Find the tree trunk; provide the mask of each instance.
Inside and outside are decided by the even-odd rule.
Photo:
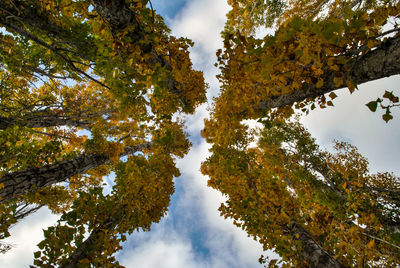
[[[348,80],[356,84],[360,84],[382,78],[398,74],[400,74],[400,36],[397,37],[391,38],[381,44],[380,46],[364,55],[349,61],[346,65],[342,66],[343,75],[344,86]],[[333,72],[329,72],[322,77],[324,81],[324,85],[322,88],[318,88],[313,84],[305,84],[301,90],[297,90],[289,94],[271,98],[271,99],[261,102],[254,108],[263,110],[286,106],[294,104],[296,102],[302,101],[308,98],[313,98],[344,87],[345,86],[335,87],[333,80],[335,73]],[[351,70],[346,74],[346,69]]]
[[[327,268],[342,268],[346,267],[337,260],[335,259],[315,241],[307,231],[300,225],[295,222],[290,226],[287,230],[292,236],[294,240],[298,240],[302,242],[301,243],[302,250],[300,253],[302,257],[311,267],[316,268],[322,267]]]
[[[111,231],[118,225],[115,219],[110,218],[98,227],[93,230],[90,234],[88,238],[82,242],[82,244],[78,246],[76,250],[70,255],[68,259],[68,263],[60,267],[63,268],[73,268],[77,267],[81,260],[88,259],[90,260],[93,256],[91,253],[95,250],[101,252],[102,239],[104,241],[105,231]],[[96,247],[97,244],[100,247]]]
[[[136,42],[142,39],[142,36],[147,33],[142,31],[142,28],[136,18],[136,14],[130,9],[126,1],[116,0],[107,1],[103,0],[91,0],[92,3],[97,13],[109,23],[112,32],[116,35],[116,33],[124,31],[129,26],[133,26],[127,35],[131,38],[132,42]],[[154,64],[159,63],[163,67],[170,69],[171,67],[168,61],[162,56],[157,53],[152,43],[142,44],[142,49],[145,53],[149,53],[154,56],[149,62]],[[184,92],[180,88],[179,83],[173,78],[168,78],[164,81],[167,82],[167,87],[170,92],[176,95],[181,103],[184,107],[188,106],[184,98]]]
[[[10,127],[15,125],[24,126],[31,128],[41,128],[61,126],[80,127],[80,128],[91,129],[87,126],[93,122],[85,120],[81,120],[66,116],[50,115],[44,115],[40,116],[31,117],[26,119],[22,118],[18,118],[0,117],[0,130],[4,130]]]
[[[65,181],[73,176],[80,174],[83,174],[89,170],[101,166],[99,165],[107,164],[110,160],[108,156],[104,154],[83,154],[76,158],[56,163],[38,168],[33,168],[3,175],[0,179],[0,184],[4,184],[4,188],[0,190],[0,196],[1,198],[0,203],[11,200],[17,196],[26,192],[34,188],[40,188]],[[150,147],[151,143],[147,142],[134,146],[125,147],[124,152],[120,154],[120,157],[125,156]]]

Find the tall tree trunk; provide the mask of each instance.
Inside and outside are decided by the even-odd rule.
[[[73,176],[80,174],[83,174],[89,170],[101,166],[99,165],[107,164],[110,160],[108,156],[104,154],[83,154],[76,158],[56,163],[38,168],[33,168],[3,175],[0,179],[0,184],[4,184],[4,188],[0,190],[1,203],[12,199],[19,195],[29,191],[33,187],[40,188],[65,181]],[[125,147],[124,152],[120,154],[120,157],[125,156],[150,147],[152,142],[147,142],[134,146]]]
[[[343,78],[344,86],[348,80],[356,84],[360,84],[382,78],[398,74],[400,74],[400,36],[387,40],[374,50],[371,51],[362,56],[351,60],[346,65],[342,66]],[[336,87],[333,82],[335,74],[334,72],[329,72],[322,77],[324,81],[324,85],[322,88],[318,88],[313,84],[304,84],[303,88],[282,96],[274,97],[268,100],[258,103],[260,104],[254,108],[258,109],[270,109],[294,104],[296,102],[302,101],[308,98],[316,97],[325,94],[343,87]],[[348,72],[343,70],[351,70]]]

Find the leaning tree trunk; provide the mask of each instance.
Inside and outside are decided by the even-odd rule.
[[[316,268],[322,267],[327,268],[342,268],[346,267],[334,258],[315,241],[311,236],[302,226],[295,222],[292,222],[291,227],[285,228],[288,233],[292,236],[294,240],[297,240],[301,242],[302,251],[300,253],[302,257],[311,267]]]
[[[99,15],[107,21],[113,34],[116,35],[120,32],[127,31],[128,26],[130,30],[127,35],[131,38],[132,42],[137,42],[141,40],[146,33],[142,30],[143,28],[138,21],[137,16],[129,7],[132,3],[128,4],[126,1],[114,0],[109,1],[105,0],[91,0],[95,10]],[[153,44],[148,43],[143,45],[142,50],[150,53],[154,57],[148,62],[159,63],[163,67],[171,68],[169,62],[161,55],[159,55],[155,49]],[[166,81],[168,90],[172,93],[176,95],[183,106],[187,106],[184,96],[184,92],[180,88],[180,83],[173,78],[167,78]]]
[[[93,122],[86,120],[81,120],[81,119],[68,116],[49,115],[37,116],[25,118],[20,118],[0,117],[0,130],[4,130],[15,125],[21,126],[25,126],[31,128],[41,128],[63,126],[78,127],[88,129],[88,126]]]
[[[118,224],[116,220],[111,217],[106,220],[103,224],[93,230],[92,231],[87,239],[83,241],[69,257],[66,264],[62,265],[61,268],[73,268],[78,267],[79,262],[85,259],[89,259],[90,260],[93,256],[93,251],[95,250],[101,253],[102,249],[101,247],[105,238],[106,232],[112,231]]]
[[[0,190],[0,196],[1,198],[0,203],[11,200],[17,196],[26,192],[33,188],[42,188],[57,183],[65,181],[73,176],[80,174],[83,174],[89,170],[108,163],[110,160],[108,156],[104,154],[83,154],[74,159],[63,161],[37,168],[31,168],[26,170],[5,174],[0,179],[0,185],[3,184],[3,189]],[[120,154],[120,157],[134,153],[150,147],[151,143],[147,142],[134,146],[125,147],[124,152]]]
[[[382,78],[388,77],[393,75],[400,74],[400,36],[384,41],[380,46],[364,55],[349,61],[346,65],[342,66],[343,74],[343,84],[345,85],[347,81],[353,82],[355,84],[360,84]],[[288,94],[271,98],[271,99],[260,102],[256,109],[270,109],[294,104],[296,102],[302,101],[308,98],[313,98],[325,94],[343,87],[336,87],[334,84],[333,79],[335,75],[334,72],[329,72],[322,77],[324,81],[324,85],[322,88],[318,88],[313,84],[304,84],[302,88]],[[351,70],[348,72],[343,70]]]

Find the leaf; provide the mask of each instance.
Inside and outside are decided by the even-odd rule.
[[[375,112],[377,109],[377,103],[378,105],[377,101],[372,101],[367,104],[365,105],[373,112]]]
[[[367,43],[368,48],[370,49],[375,46],[373,45],[375,44],[373,40],[371,38]]]
[[[390,100],[391,99],[394,97],[393,93],[388,91],[385,91],[384,96],[383,94],[383,98],[386,98]]]
[[[321,78],[319,78],[316,84],[315,83],[316,88],[322,88],[324,84],[324,80]]]
[[[332,91],[329,95],[329,96],[332,100],[336,98],[338,96],[333,92]]]
[[[389,120],[393,119],[393,116],[391,114],[387,113],[386,113],[382,115],[383,120],[384,120],[387,124]]]
[[[346,81],[346,84],[351,94],[352,94],[357,87],[352,81]]]
[[[92,262],[87,258],[84,259],[80,260],[79,263],[83,263],[83,264]]]
[[[399,98],[392,93],[394,92],[385,91],[384,96],[383,94],[383,98],[389,99],[391,101],[395,103],[399,102]]]
[[[343,85],[343,81],[341,77],[334,77],[333,80],[333,82],[336,88],[338,88],[342,86]]]
[[[369,250],[373,250],[375,246],[375,241],[373,238],[370,242],[369,241],[367,245],[366,245]]]
[[[41,254],[41,252],[39,251],[35,252],[34,253],[34,258],[39,258]]]
[[[269,262],[268,267],[271,268],[275,267],[276,263],[277,263],[278,259],[273,259]]]
[[[327,104],[329,106],[334,106],[333,102],[332,101],[328,101]]]

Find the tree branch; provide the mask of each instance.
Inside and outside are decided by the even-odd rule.
[[[310,98],[314,98],[346,86],[346,82],[351,82],[355,84],[360,84],[382,78],[398,74],[400,74],[400,36],[397,37],[391,38],[382,43],[380,46],[364,55],[351,60],[347,64],[342,67],[342,73],[343,85],[339,87],[336,87],[333,82],[335,75],[334,71],[327,73],[322,77],[324,81],[324,85],[322,88],[318,88],[313,84],[308,84],[304,83],[302,89],[300,89],[285,95],[277,96],[261,102],[253,108],[260,110],[267,110],[294,104],[295,102],[299,102]],[[347,72],[344,70],[350,70]]]

